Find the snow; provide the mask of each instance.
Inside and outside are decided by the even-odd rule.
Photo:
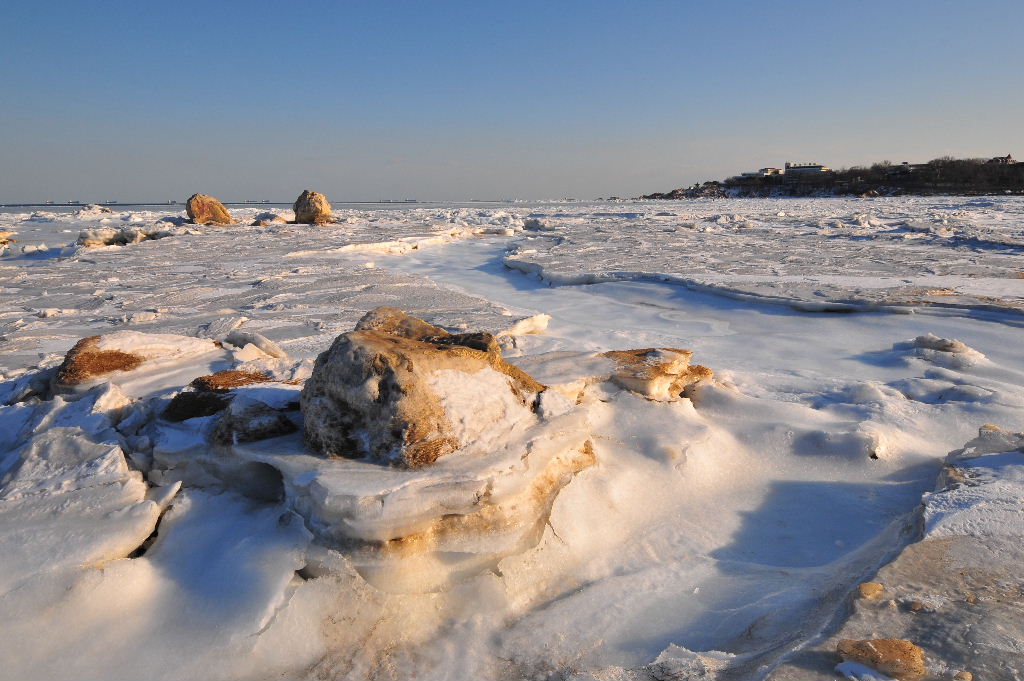
[[[214,228],[184,225],[180,215],[154,211],[0,213],[0,228],[14,231],[20,248],[0,257],[0,567],[0,678],[622,678],[759,678],[832,627],[847,594],[912,541],[918,512],[926,539],[1019,536],[1024,457],[1012,436],[945,460],[988,423],[1020,431],[1024,365],[1018,349],[1023,296],[1024,200],[999,196],[983,201],[949,198],[737,200],[618,204],[417,205],[405,207],[336,207],[339,224],[248,226],[263,208],[230,209],[240,224]],[[171,397],[197,377],[227,368],[268,372],[271,381],[234,389],[235,412],[256,404],[302,422],[294,406],[314,357],[377,305],[393,305],[452,330],[487,330],[498,335],[506,357],[547,386],[529,423],[507,421],[516,406],[504,386],[433,377],[471,429],[495,424],[473,457],[445,456],[433,467],[413,472],[309,455],[300,432],[249,443],[212,443],[218,415],[171,423],[159,417]],[[615,364],[600,353],[634,348],[684,348],[716,374],[682,400],[654,401],[610,383]],[[71,395],[49,393],[53,369],[78,338],[99,335],[103,346],[148,357],[138,369],[97,378]],[[82,231],[168,232],[161,238],[93,248],[71,244]],[[944,463],[969,469],[971,484],[935,492],[935,479]],[[880,678],[848,664],[838,671],[850,678]],[[1014,649],[986,637],[996,659]]]

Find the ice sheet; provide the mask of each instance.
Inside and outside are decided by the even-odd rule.
[[[1023,201],[1000,199],[757,200],[621,205],[542,204],[487,208],[456,206],[339,210],[337,226],[246,225],[260,209],[231,209],[241,223],[119,246],[71,247],[82,230],[127,225],[145,229],[182,218],[157,211],[104,214],[0,214],[0,228],[15,230],[19,248],[0,259],[3,377],[0,439],[6,575],[23,586],[0,595],[10,613],[0,644],[5,677],[414,678],[567,678],[578,673],[640,679],[698,668],[753,679],[826,628],[848,592],[909,541],[914,509],[933,485],[944,458],[988,422],[1015,427],[1024,401],[1024,363],[1018,351]],[[494,557],[464,571],[428,562],[382,561],[306,522],[347,514],[371,528],[375,515],[358,509],[402,488],[407,479],[355,462],[326,463],[302,451],[301,434],[244,446],[237,454],[267,467],[247,470],[218,458],[208,439],[216,416],[169,424],[156,418],[168,395],[216,366],[206,361],[163,375],[157,395],[153,375],[120,382],[123,400],[101,384],[84,398],[46,395],[47,371],[78,338],[125,330],[227,340],[230,334],[261,334],[289,357],[225,348],[216,360],[271,371],[283,382],[308,376],[308,361],[371,307],[393,304],[448,328],[501,330],[506,356],[549,383],[579,388],[545,413],[565,441],[593,438],[596,464],[578,472],[560,489],[537,536],[509,551],[474,539],[464,547]],[[717,379],[679,402],[656,403],[591,380],[607,371],[594,352],[645,347],[686,347]],[[994,533],[1015,519],[1012,507],[991,514],[965,496],[963,513],[934,518],[937,532],[958,518]],[[276,409],[288,409],[299,386],[271,383],[237,391]],[[85,467],[65,459],[30,475],[28,441],[96,462]],[[194,466],[183,491],[168,499],[175,475],[153,473],[176,457]],[[438,503],[472,503],[477,487],[443,489],[427,495]],[[412,524],[427,497],[396,495]],[[270,499],[275,470],[292,496]],[[510,450],[493,459],[513,465],[520,457]],[[993,485],[1011,468],[991,466]],[[843,308],[862,312],[839,315],[815,310]],[[460,478],[454,462],[439,477]]]

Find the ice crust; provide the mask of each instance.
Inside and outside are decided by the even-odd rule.
[[[230,209],[240,224],[192,230],[121,246],[73,247],[83,229],[173,229],[181,216],[162,212],[0,213],[0,228],[14,231],[20,248],[0,258],[0,528],[1,678],[720,678],[813,678],[806,664],[787,676],[786,658],[826,640],[855,585],[877,574],[896,585],[902,563],[878,570],[903,550],[981,537],[1011,547],[1020,531],[1020,444],[1001,435],[945,461],[987,422],[1017,430],[1024,401],[1024,362],[1018,352],[1023,201],[1016,199],[761,200],[622,205],[541,204],[492,207],[335,208],[339,224],[246,226],[260,209]],[[159,417],[171,397],[194,378],[225,368],[265,371],[271,381],[234,389],[237,411],[256,403],[301,423],[294,405],[315,355],[376,305],[395,305],[454,331],[484,329],[498,334],[507,358],[544,383],[536,426],[490,442],[477,459],[452,458],[415,474],[356,461],[325,461],[304,451],[300,431],[260,442],[212,443],[219,415],[171,423]],[[717,373],[685,399],[656,402],[610,383],[609,349],[687,348]],[[107,334],[119,349],[142,351],[156,341],[138,334],[167,334],[153,364],[55,396],[49,390],[55,365],[78,338]],[[970,643],[988,662],[972,662],[996,679],[1021,652],[998,631],[1012,617],[987,609],[991,627],[976,619]],[[945,555],[975,570],[986,545],[966,542]],[[484,498],[522,510],[470,525]],[[934,490],[943,464],[964,469],[971,484]],[[866,632],[931,616],[908,613],[901,603],[892,619],[864,619]],[[906,594],[945,614],[959,612],[925,588]],[[836,659],[819,654],[823,678],[834,678]],[[820,315],[822,309],[875,310],[873,314]],[[592,442],[592,462],[572,458]],[[964,661],[948,653],[943,675]],[[555,479],[536,495],[545,470]]]
[[[555,285],[590,284],[609,281],[665,281],[739,298],[784,304],[807,310],[867,310],[892,308],[1024,311],[1024,286],[1019,259],[1024,250],[1023,203],[1016,197],[968,201],[938,198],[799,200],[691,201],[658,212],[650,208],[634,212],[567,209],[536,214],[549,228],[544,234],[528,236],[509,248],[504,264]]]

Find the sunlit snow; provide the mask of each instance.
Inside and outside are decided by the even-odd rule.
[[[848,594],[911,541],[979,530],[992,535],[1020,519],[1020,455],[989,459],[977,472],[987,483],[944,496],[932,494],[945,459],[989,424],[1024,431],[1024,360],[1018,348],[1024,314],[1024,201],[1020,197],[772,200],[768,199],[597,204],[563,203],[336,207],[337,224],[247,226],[263,208],[231,209],[239,225],[202,227],[164,210],[0,212],[0,226],[16,239],[0,259],[0,606],[0,676],[7,678],[623,678],[758,678],[833,627]],[[391,305],[453,331],[484,330],[497,334],[506,358],[551,388],[527,425],[503,421],[504,406],[484,403],[493,386],[439,373],[433,380],[467,415],[463,430],[498,424],[471,454],[416,472],[314,456],[304,447],[296,403],[314,358],[373,307]],[[300,430],[267,439],[214,446],[220,415],[169,421],[161,413],[190,380],[228,367],[266,373],[267,382],[236,389],[232,411],[255,405],[286,412]],[[604,350],[684,347],[715,379],[676,401],[653,400],[610,384]],[[147,357],[139,367],[52,394],[54,370],[77,340],[96,335],[111,348]],[[447,534],[423,538],[436,518],[459,517],[480,503],[480,489],[511,508],[499,530],[449,523]],[[560,474],[541,500],[535,488],[552,469]],[[592,447],[592,462],[557,458]],[[871,671],[848,665],[850,678],[874,678]]]

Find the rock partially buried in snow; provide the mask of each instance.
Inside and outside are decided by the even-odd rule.
[[[876,582],[866,582],[860,584],[858,587],[858,596],[864,599],[873,601],[881,599],[884,594],[884,586]]]
[[[333,222],[332,208],[324,194],[307,189],[303,191],[293,204],[295,215],[295,222],[301,224],[325,224]]]
[[[916,337],[911,344],[913,355],[940,366],[959,371],[969,369],[987,361],[985,355],[959,340],[942,338],[930,333]]]
[[[503,361],[491,334],[451,334],[392,308],[372,311],[360,323],[361,329],[340,335],[326,352],[319,356],[303,389],[301,400],[308,446],[325,456],[364,458],[377,462],[408,467],[421,467],[457,450],[507,437],[511,431],[536,422],[533,408],[538,394],[545,388],[526,374]]]
[[[222,203],[214,197],[198,193],[190,196],[186,203],[186,211],[189,218],[196,224],[216,224],[223,225],[232,224],[236,221],[231,217]]]
[[[286,224],[287,222],[285,218],[277,214],[268,212],[264,212],[255,216],[250,226],[268,226],[274,224]]]
[[[673,348],[647,348],[631,350],[618,350],[601,353],[560,351],[525,357],[517,357],[513,361],[551,389],[561,394],[575,404],[581,403],[605,390],[629,390],[650,400],[670,402],[688,398],[696,398],[697,386],[712,379],[714,371],[701,365],[689,365],[692,351]]]
[[[138,354],[115,348],[100,347],[101,336],[92,336],[79,340],[67,354],[56,375],[57,386],[73,386],[86,382],[93,378],[117,371],[129,371],[141,365],[146,358]]]
[[[232,369],[222,371],[209,375],[198,377],[192,381],[191,386],[198,390],[219,393],[227,392],[234,388],[243,386],[268,382],[274,380],[267,372]]]
[[[148,364],[154,368],[166,372],[174,368],[189,370],[189,364],[205,356],[211,359],[216,355],[224,354],[219,343],[213,340],[166,334],[150,334],[131,331],[119,331],[114,333],[83,338],[69,351],[55,374],[54,387],[57,391],[75,390],[77,386],[88,385],[99,379],[118,373],[134,372]],[[181,362],[184,367],[174,367]]]
[[[366,313],[356,324],[355,331],[370,330],[416,340],[427,340],[450,336],[448,331],[409,314],[398,308],[387,306],[381,306]]]
[[[213,443],[222,445],[237,443],[253,442],[280,436],[297,431],[297,427],[282,410],[275,409],[261,401],[239,396],[234,398],[218,422],[212,434]]]
[[[911,681],[923,677],[926,671],[922,650],[912,642],[902,639],[876,639],[856,640],[846,639],[838,642],[837,653],[845,660],[865,665],[901,681]]]
[[[611,377],[612,382],[625,389],[635,392],[653,400],[668,401],[679,399],[689,387],[702,380],[710,378],[713,374],[712,370],[701,365],[690,366],[689,362],[693,351],[674,348],[648,348],[644,349],[613,351],[606,352],[602,355],[615,361],[615,370]]]

